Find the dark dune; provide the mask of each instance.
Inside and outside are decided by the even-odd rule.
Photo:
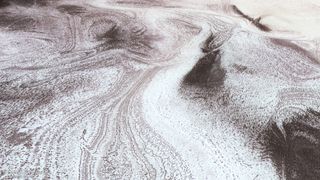
[[[218,87],[222,85],[223,84],[223,80],[225,76],[225,72],[223,68],[221,67],[220,52],[217,48],[217,45],[214,44],[214,36],[210,35],[204,43],[202,50],[204,52],[204,56],[198,60],[198,61],[192,69],[184,78],[183,83],[190,85],[194,85],[202,87]]]
[[[263,139],[262,143],[265,148],[265,154],[272,159],[280,174],[284,174],[286,179],[298,180],[302,179],[306,179],[315,180],[320,178],[320,130],[319,126],[315,128],[315,124],[320,124],[320,113],[310,109],[303,114],[298,114],[295,116],[288,119],[288,122],[283,123],[283,133],[275,123],[276,122],[271,122],[266,130],[263,135],[262,134]]]
[[[220,51],[215,51],[207,54],[203,57],[199,59],[197,63],[189,73],[185,76],[184,81],[185,84],[200,86],[208,87],[215,86],[219,86],[223,84],[223,79],[225,74],[224,70],[220,67],[219,52]]]
[[[240,10],[239,10],[237,6],[233,5],[231,7],[234,11],[235,12],[240,15],[244,18],[248,20],[254,25],[261,30],[264,31],[268,32],[272,30],[267,26],[260,23],[261,18],[260,17],[255,19],[245,14]]]

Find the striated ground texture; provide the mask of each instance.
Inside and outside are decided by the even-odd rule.
[[[315,32],[318,4],[301,6],[304,11],[309,7],[313,19],[309,19],[312,26],[300,20],[295,25],[299,4],[291,4],[287,11],[281,11],[282,5],[272,10],[256,2],[251,6],[242,1],[200,1],[196,3],[190,0],[122,0],[1,0],[0,5],[0,179],[162,179],[220,179],[320,179],[320,85],[319,42]],[[304,28],[295,28],[304,23]]]

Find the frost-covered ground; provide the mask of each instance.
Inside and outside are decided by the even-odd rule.
[[[0,179],[297,179],[320,179],[320,79],[318,22],[319,18],[317,1],[280,1],[227,1],[155,0],[125,1],[109,0],[61,0],[57,1],[41,0],[5,0],[0,2]]]

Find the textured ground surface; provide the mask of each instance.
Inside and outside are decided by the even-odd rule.
[[[87,1],[5,0],[0,3],[0,179],[282,179],[320,179],[320,67],[316,41],[306,38],[302,40],[272,29],[278,27],[258,17],[251,17],[228,1],[194,4],[189,1],[114,1]]]

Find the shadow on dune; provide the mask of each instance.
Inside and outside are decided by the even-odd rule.
[[[289,118],[288,122],[283,123],[283,130],[281,130],[274,121],[271,121],[261,137],[265,156],[271,159],[276,167],[278,172],[287,179],[297,180],[300,179],[304,179],[313,180],[320,179],[320,130],[319,126],[320,120],[320,113],[309,108],[304,114],[297,114],[296,116]],[[314,125],[318,124],[317,127]]]
[[[220,51],[218,50],[216,45],[214,45],[214,37],[212,34],[204,43],[202,50],[204,54],[204,56],[198,60],[198,61],[192,69],[184,78],[183,83],[189,85],[193,85],[201,87],[218,87],[222,85],[225,77],[225,71],[221,66],[221,60]]]

